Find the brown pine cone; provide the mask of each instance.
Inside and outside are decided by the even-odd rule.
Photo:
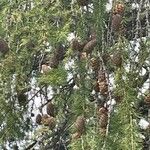
[[[100,128],[106,128],[108,123],[108,115],[109,114],[105,113],[101,115],[99,119],[99,122]]]
[[[44,114],[42,117],[42,120],[41,121],[43,125],[48,126],[49,126],[50,129],[53,129],[55,127],[56,123],[55,118],[47,115],[48,114]]]
[[[90,62],[90,66],[91,65],[93,71],[95,71],[99,70],[100,66],[100,60],[97,58],[92,58]]]
[[[123,99],[123,94],[114,93],[113,98],[114,96],[114,100],[118,103],[120,103]]]
[[[97,82],[94,84],[94,88],[92,88],[96,91],[94,92],[99,92],[100,91],[98,82]]]
[[[49,117],[50,116],[46,114],[45,113],[42,117],[41,123],[44,124],[46,124],[47,120]]]
[[[52,68],[57,68],[59,64],[59,60],[56,58],[58,57],[54,55],[53,58],[52,56],[49,62],[49,66]]]
[[[87,53],[88,55],[88,53],[92,53],[93,50],[97,43],[97,41],[98,40],[94,39],[90,41],[84,46],[83,51]]]
[[[123,14],[124,10],[124,5],[120,3],[118,3],[117,5],[116,3],[114,10],[113,9],[113,14]]]
[[[45,64],[44,63],[41,67],[42,74],[43,72],[45,74],[49,72],[50,70],[49,66]]]
[[[102,56],[102,57],[104,64],[108,64],[106,63],[109,62],[110,58],[111,59],[109,54],[108,53],[104,53]]]
[[[18,99],[18,102],[21,106],[26,104],[26,103],[28,99],[28,95],[24,93],[21,91],[20,92],[19,91],[17,95]]]
[[[120,103],[122,100],[122,96],[117,95],[116,94],[114,98],[117,103]]]
[[[36,123],[39,125],[41,125],[42,118],[41,114],[38,114],[36,117]]]
[[[111,23],[112,31],[116,32],[114,31],[119,31],[121,27],[122,17],[121,15],[117,14],[116,14],[112,16],[112,21]]]
[[[103,70],[99,70],[98,75],[98,83],[102,82],[106,80],[105,72]]]
[[[80,138],[81,137],[81,133],[79,132],[74,132],[76,133],[72,134],[72,140],[76,140]]]
[[[2,39],[0,39],[0,55],[5,55],[9,50],[9,48],[7,42]]]
[[[89,1],[90,0],[77,0],[78,5],[80,6],[84,6],[88,5]]]
[[[108,93],[108,85],[106,81],[102,81],[104,82],[99,82],[99,86],[100,92],[102,95],[107,95]]]
[[[54,117],[55,110],[54,106],[50,101],[47,105],[46,110],[47,114],[53,117]]]
[[[85,118],[82,116],[78,116],[75,123],[75,127],[77,131],[78,132],[82,134],[85,132]]]
[[[103,107],[99,107],[101,108],[98,108],[97,113],[99,119],[101,116],[101,115],[106,114],[108,114],[108,112],[107,108]]]
[[[106,136],[106,128],[100,128],[100,132],[101,136]]]
[[[71,47],[73,51],[80,51],[81,52],[86,44],[88,42],[86,41],[82,42],[84,43],[79,42],[76,38],[72,40],[72,42]]]
[[[60,61],[61,61],[65,58],[65,54],[66,50],[64,46],[62,44],[58,44],[55,50],[55,54],[54,54],[56,58]]]
[[[56,121],[54,117],[49,117],[48,120],[48,126],[50,130],[54,129],[56,125]]]
[[[150,93],[146,95],[144,100],[146,103],[150,104]]]
[[[79,55],[80,60],[85,60],[87,57],[87,53],[85,52],[80,52]]]
[[[117,67],[121,67],[122,63],[122,57],[120,52],[115,52],[112,57],[111,59],[113,64]]]

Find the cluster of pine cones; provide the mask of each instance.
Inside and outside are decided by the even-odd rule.
[[[54,116],[55,116],[55,111],[54,104],[50,102],[47,104],[46,110],[47,114],[42,114],[44,115],[38,114],[36,117],[36,122],[39,126],[40,125],[48,126],[50,130],[53,130],[55,128],[56,124],[56,120]]]
[[[82,59],[86,58],[88,54],[91,54],[94,49],[95,45],[96,47],[97,42],[96,37],[92,37],[94,38],[88,40],[88,41],[81,42],[76,38],[72,40],[72,42],[71,47],[74,52],[78,52],[79,54],[79,58]]]

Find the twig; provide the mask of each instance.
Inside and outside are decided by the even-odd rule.
[[[25,150],[29,150],[34,147],[37,142],[37,140],[36,140],[26,148],[25,149]]]

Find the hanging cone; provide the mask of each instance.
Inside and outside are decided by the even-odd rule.
[[[113,97],[116,102],[118,103],[122,102],[123,98],[123,92],[122,94],[118,93],[114,93]]]
[[[98,75],[98,83],[102,82],[106,80],[105,72],[103,70],[99,70]]]
[[[100,128],[100,132],[101,136],[104,136],[102,137],[106,136],[106,128]]]
[[[50,71],[50,67],[48,65],[44,64],[41,66],[41,72],[45,74],[49,72]]]
[[[94,39],[90,41],[84,46],[83,51],[87,53],[91,53],[96,45],[97,44],[97,40],[95,39]]]
[[[71,47],[73,51],[82,51],[83,49],[83,48],[87,42],[86,41],[82,43],[80,42],[76,39],[76,38],[72,40],[72,42]]]
[[[112,57],[111,59],[113,64],[117,67],[121,67],[122,63],[122,57],[120,52],[115,52]]]
[[[4,54],[8,53],[9,49],[7,42],[2,39],[0,39],[0,55],[6,55]]]
[[[150,104],[150,92],[147,96],[146,94],[144,101],[149,104]]]
[[[59,64],[59,61],[55,55],[50,59],[49,64],[49,66],[52,68],[57,68]]]
[[[108,122],[108,114],[105,113],[101,115],[99,119],[99,122],[100,128],[105,128],[106,129]]]
[[[47,115],[48,114],[44,114],[42,117],[42,121],[41,121],[43,125],[48,126],[49,126],[50,129],[53,129],[55,126],[56,125],[55,118]]]
[[[123,14],[124,12],[124,5],[120,3],[118,3],[117,5],[116,3],[114,10],[113,9],[113,14]]]
[[[114,15],[112,17],[112,24],[111,22],[112,31],[115,31],[113,32],[118,31],[119,31],[120,27],[121,29],[122,16],[118,14]]]
[[[96,91],[94,92],[99,92],[100,91],[98,82],[97,82],[94,84],[94,88],[92,88]]]
[[[45,114],[42,116],[41,123],[44,124],[47,122],[47,118],[49,118],[49,115]]]
[[[108,85],[106,81],[106,80],[102,82],[99,82],[99,86],[100,92],[102,95],[107,95],[108,93]]]
[[[89,1],[90,0],[77,0],[78,5],[80,6],[84,6],[88,5]]]
[[[66,50],[64,46],[62,44],[58,44],[55,50],[55,54],[54,54],[56,58],[60,61],[61,61],[65,58],[65,54]]]
[[[105,114],[109,113],[108,112],[107,108],[103,107],[99,107],[101,108],[98,108],[97,113],[98,118],[100,119],[101,115]]]
[[[41,114],[38,114],[36,117],[36,123],[39,125],[41,125],[42,118]]]
[[[100,60],[97,58],[93,58],[90,60],[90,64],[91,66],[93,71],[95,71],[99,70],[100,66]]]
[[[85,52],[80,52],[79,55],[80,60],[85,60],[87,57],[87,53]]]
[[[108,122],[108,112],[107,108],[103,107],[99,107],[101,108],[98,108],[97,113],[99,124],[100,129],[101,128],[105,128],[106,129]]]
[[[72,134],[72,140],[76,140],[80,138],[81,137],[81,133],[79,132],[74,132],[76,133]]]
[[[54,117],[49,117],[48,120],[48,126],[50,130],[53,130],[54,129],[56,125],[56,121]]]
[[[118,103],[120,103],[122,101],[123,97],[119,95],[115,95],[114,98],[114,100]]]
[[[18,92],[17,96],[18,98],[18,102],[20,106],[21,104],[21,106],[26,104],[26,103],[28,99],[28,98],[27,94],[26,94],[21,91],[22,92]]]
[[[77,131],[78,132],[82,134],[85,132],[85,118],[82,116],[78,116],[75,123],[75,127]]]
[[[110,58],[111,59],[109,54],[108,53],[104,53],[102,56],[102,57],[104,64],[108,64],[106,63],[109,62]]]
[[[47,114],[53,117],[54,117],[54,106],[50,101],[47,105],[46,110]]]

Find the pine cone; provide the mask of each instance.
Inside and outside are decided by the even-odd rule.
[[[56,125],[56,121],[54,117],[49,117],[48,120],[48,126],[50,130],[53,130],[54,129]]]
[[[78,5],[80,6],[84,6],[88,5],[89,1],[90,0],[77,0]]]
[[[99,92],[100,91],[98,82],[96,82],[93,89],[96,91],[94,92]]]
[[[124,5],[120,3],[118,3],[117,5],[116,3],[114,10],[113,9],[113,14],[123,14],[124,10]]]
[[[150,104],[150,92],[147,96],[146,94],[144,101],[149,104]]]
[[[5,55],[9,50],[9,48],[7,42],[2,39],[0,39],[0,53],[1,55]]]
[[[54,106],[50,101],[47,105],[46,110],[47,114],[53,117],[54,117],[54,110],[55,112]]]
[[[108,93],[108,85],[106,81],[102,81],[104,82],[99,82],[99,86],[100,92],[102,95],[107,95]]]
[[[108,115],[109,114],[105,113],[101,115],[99,119],[99,122],[100,128],[106,128],[108,123]]]
[[[36,123],[39,125],[41,125],[42,118],[41,114],[38,114],[36,117]]]
[[[75,127],[77,131],[78,132],[82,134],[85,132],[85,118],[82,116],[78,116],[75,123]]]
[[[41,67],[42,74],[43,73],[45,74],[48,73],[50,69],[48,65],[43,64]]]
[[[81,133],[79,132],[75,132],[77,133],[72,134],[72,140],[76,140],[81,137]]]
[[[105,128],[106,129],[108,122],[108,112],[107,108],[103,107],[99,107],[101,108],[98,108],[97,114],[99,121],[100,128]]]
[[[42,116],[42,120],[41,121],[43,125],[48,126],[49,126],[49,127],[51,130],[55,127],[56,123],[55,118],[47,115],[48,114],[45,114]]]
[[[26,94],[21,91],[21,92],[17,94],[18,100],[18,102],[21,106],[26,104],[28,97]]]
[[[114,93],[114,97],[113,95],[115,101],[118,103],[120,103],[123,99],[123,94]]]
[[[101,115],[105,114],[109,113],[108,112],[107,108],[103,107],[99,107],[101,108],[98,108],[97,114],[99,119],[101,116]]]
[[[87,53],[87,54],[92,52],[97,43],[97,41],[98,40],[94,39],[90,41],[84,46],[83,51]]]
[[[98,83],[102,82],[106,80],[105,72],[103,70],[99,70],[98,75]]]
[[[55,51],[55,54],[54,54],[56,58],[60,61],[61,61],[65,58],[65,54],[66,50],[64,46],[62,44],[58,44]]]
[[[80,52],[79,55],[80,60],[85,60],[87,57],[87,53],[85,52]]]
[[[50,60],[49,62],[49,66],[52,68],[57,68],[59,64],[59,59],[58,61],[57,56],[54,55]]]
[[[112,31],[115,31],[113,32],[118,31],[119,31],[120,27],[121,29],[122,16],[118,14],[116,14],[112,16],[112,24],[111,22]]]
[[[109,54],[108,53],[104,53],[102,56],[103,61],[106,66],[107,62],[109,62],[110,58],[111,59]]]
[[[100,128],[100,132],[101,136],[106,136],[106,128]]]
[[[47,120],[49,117],[49,115],[45,114],[42,116],[41,123],[45,125],[46,123],[47,125]]]
[[[72,43],[72,47],[71,45],[73,51],[82,51],[84,46],[85,46],[86,42],[84,43],[79,42],[77,39],[73,39]]]
[[[100,60],[97,58],[92,58],[90,62],[92,69],[92,70],[96,71],[99,70],[100,66]]]
[[[112,57],[111,59],[113,64],[117,67],[121,67],[122,63],[122,57],[120,52],[115,52]]]

